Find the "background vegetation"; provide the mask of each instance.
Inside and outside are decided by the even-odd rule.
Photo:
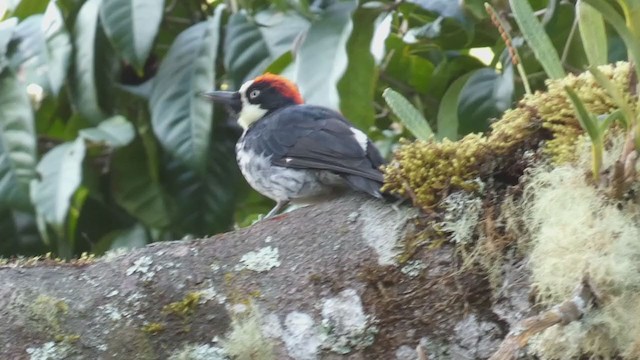
[[[489,124],[528,90],[542,89],[546,78],[584,70],[586,65],[626,59],[624,43],[600,21],[592,22],[594,33],[579,32],[575,2],[554,0],[510,1],[526,5],[523,11],[533,11],[557,54],[557,61],[540,61],[520,34],[513,10],[508,1],[490,1],[493,11],[487,12],[483,1],[416,0],[395,2],[322,0],[313,1],[101,0],[12,0],[0,13],[0,255],[53,253],[67,258],[85,251],[99,254],[111,248],[141,246],[149,242],[216,233],[248,224],[272,204],[249,189],[235,166],[234,145],[240,131],[221,108],[215,108],[197,94],[212,88],[236,89],[245,81],[265,71],[283,74],[297,82],[307,102],[337,108],[375,140],[387,157],[401,137],[456,139],[461,135],[487,130]],[[603,38],[609,45],[604,51],[584,52],[582,39]],[[515,67],[505,43],[518,49],[519,63]],[[535,37],[525,36],[529,44],[535,44]]]

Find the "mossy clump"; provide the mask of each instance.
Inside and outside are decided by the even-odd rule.
[[[194,312],[198,305],[200,301],[202,294],[199,292],[188,292],[182,300],[168,304],[163,307],[163,313],[177,315],[182,317],[186,317],[190,315]]]
[[[394,161],[385,167],[385,183],[383,190],[410,197],[416,205],[428,207],[433,204],[449,189],[454,188],[472,190],[476,188],[476,184],[473,180],[478,173],[478,166],[487,158],[487,138],[481,135],[471,134],[456,142],[445,140],[441,142],[429,141],[403,142],[402,145],[394,155]]]
[[[501,119],[492,124],[489,134],[470,134],[455,142],[446,140],[439,142],[432,140],[427,141],[403,142],[394,155],[394,159],[384,168],[386,182],[382,190],[411,198],[415,206],[425,209],[434,206],[451,191],[477,189],[475,179],[492,175],[514,162],[509,156],[518,156],[517,149],[536,149],[544,138],[543,152],[556,163],[563,163],[575,160],[577,140],[583,133],[572,106],[564,90],[565,85],[573,88],[580,96],[589,111],[596,115],[608,114],[618,108],[607,94],[596,82],[589,72],[547,82],[548,91],[529,95],[519,102],[517,107],[506,111]],[[614,65],[599,66],[600,71],[613,80],[624,91],[631,105],[633,97],[627,89],[630,87],[632,70],[628,63],[621,62]]]
[[[54,338],[64,337],[62,326],[62,322],[69,309],[68,305],[64,300],[45,295],[39,295],[29,307],[29,318],[34,328],[39,331],[52,334]]]
[[[141,329],[144,332],[150,334],[156,334],[165,330],[166,329],[166,325],[162,323],[153,322],[143,326]]]

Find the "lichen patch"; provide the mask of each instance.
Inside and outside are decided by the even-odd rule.
[[[379,209],[380,203],[377,201],[368,201],[361,206],[358,212],[361,214],[360,218],[362,222],[362,236],[366,243],[368,245],[375,250],[378,256],[378,264],[383,266],[396,264],[395,258],[399,255],[400,251],[398,241],[402,238],[403,228],[407,218],[415,215],[415,211],[397,211],[392,207],[385,204],[385,210]]]
[[[323,339],[322,348],[341,354],[346,354],[356,350],[360,350],[365,348],[373,343],[377,329],[372,324],[371,318],[365,314],[360,297],[354,289],[347,289],[339,293],[336,297],[324,299],[322,305],[322,326],[324,334]]]
[[[153,262],[150,256],[142,256],[134,261],[133,265],[126,269],[126,276],[130,276],[134,274],[139,274],[143,280],[153,277],[154,273],[150,269]]]
[[[305,313],[295,311],[287,314],[284,323],[285,327],[282,339],[290,356],[297,360],[313,360],[317,359],[317,354],[322,341],[313,320],[311,316]]]
[[[240,260],[240,264],[236,265],[236,271],[246,269],[258,272],[265,272],[281,265],[281,261],[279,259],[279,249],[271,246],[267,246],[256,251],[252,251],[242,256]]]

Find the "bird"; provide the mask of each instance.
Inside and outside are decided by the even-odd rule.
[[[237,91],[226,91],[214,90],[201,94],[215,103],[224,104],[230,112],[237,114],[237,122],[244,130],[236,145],[236,160],[243,175],[251,187],[263,195],[275,201],[276,205],[263,219],[276,215],[290,204],[307,204],[317,202],[334,196],[350,189],[368,194],[376,198],[384,198],[380,190],[383,183],[383,174],[380,168],[385,162],[379,151],[365,133],[358,129],[340,113],[327,107],[305,104],[297,86],[285,77],[268,72],[244,83]]]

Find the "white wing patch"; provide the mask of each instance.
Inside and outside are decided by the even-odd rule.
[[[358,129],[351,127],[350,129],[355,139],[363,150],[366,152],[367,151],[368,139],[367,135]]]

